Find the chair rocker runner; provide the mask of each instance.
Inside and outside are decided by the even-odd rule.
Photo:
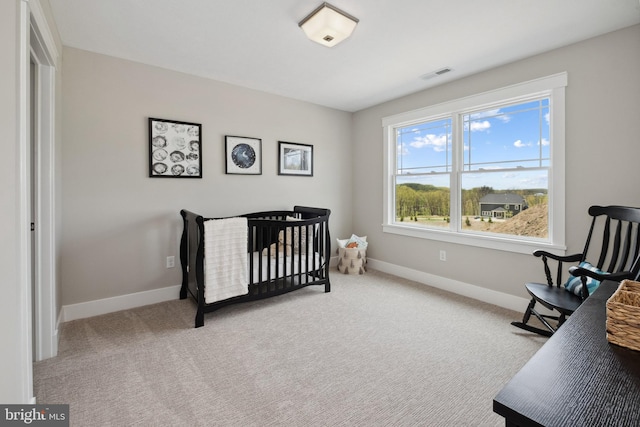
[[[546,336],[551,336],[597,287],[602,280],[620,281],[626,279],[637,279],[640,268],[640,208],[617,206],[591,206],[588,211],[592,218],[583,253],[564,256],[560,256],[541,250],[536,251],[532,254],[542,260],[547,283],[526,283],[525,287],[530,295],[531,300],[524,314],[522,322],[511,322],[514,326]],[[569,268],[569,277],[565,284],[562,278],[566,263],[578,264]],[[544,329],[528,324],[533,314],[547,329]],[[535,310],[537,302],[554,314],[543,314]],[[554,284],[551,272],[555,264],[556,280]],[[587,259],[597,260],[596,264],[589,263]],[[601,253],[591,256],[599,249]]]

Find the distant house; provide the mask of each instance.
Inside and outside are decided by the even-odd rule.
[[[525,199],[519,195],[511,193],[493,193],[485,196],[479,201],[481,216],[495,218],[504,218],[515,215],[529,207]],[[510,215],[506,213],[510,211]]]

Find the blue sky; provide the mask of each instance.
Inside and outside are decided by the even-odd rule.
[[[486,185],[499,189],[548,188],[548,174],[546,169],[528,170],[524,168],[536,168],[549,166],[550,146],[549,99],[542,99],[500,108],[491,109],[463,115],[464,172],[462,179],[462,188],[471,188]],[[430,174],[425,176],[398,176],[398,183],[415,182],[440,186],[449,186],[448,175],[439,175],[438,173],[452,171],[451,149],[452,135],[450,119],[441,119],[421,124],[398,129],[398,167],[403,175],[410,174]]]

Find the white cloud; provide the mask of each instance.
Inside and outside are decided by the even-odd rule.
[[[529,146],[530,144],[523,143],[521,140],[518,140],[513,143],[513,145],[517,148],[523,148]]]
[[[490,128],[491,126],[490,122],[486,120],[484,121],[472,121],[470,125],[471,131],[484,131]]]
[[[537,144],[539,145],[541,144],[543,146],[548,146],[550,145],[550,141],[548,139],[544,138],[542,138],[542,140]]]
[[[434,151],[439,152],[445,151],[447,148],[447,134],[433,135],[435,134],[428,134],[423,137],[417,138],[412,141],[409,145],[415,148],[432,147]]]

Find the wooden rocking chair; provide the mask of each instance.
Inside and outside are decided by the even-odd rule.
[[[640,208],[617,206],[591,206],[588,211],[592,219],[583,253],[564,256],[560,256],[541,250],[535,251],[533,255],[542,259],[547,283],[526,283],[525,287],[532,298],[524,314],[522,322],[511,322],[514,326],[546,336],[551,336],[597,287],[602,280],[620,281],[626,279],[637,279],[640,268]],[[557,314],[541,314],[533,308],[538,303]],[[548,329],[543,329],[527,324],[533,315]],[[593,243],[592,251],[596,249],[601,238],[600,253],[597,257],[588,258],[591,243]],[[566,263],[578,263],[569,268],[569,280],[565,283],[562,278]],[[552,264],[556,264],[556,282],[554,285],[551,273]],[[597,260],[597,264],[590,264],[587,259]],[[548,320],[556,321],[555,325]]]

